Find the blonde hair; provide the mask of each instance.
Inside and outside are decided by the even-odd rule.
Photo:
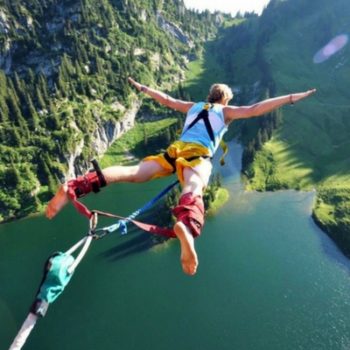
[[[224,84],[213,84],[210,89],[209,92],[207,99],[209,103],[216,103],[225,99],[231,100],[233,98],[233,94],[231,89],[228,85]]]

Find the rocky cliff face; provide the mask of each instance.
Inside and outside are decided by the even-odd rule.
[[[12,43],[10,39],[7,35],[9,33],[10,29],[10,22],[8,17],[5,12],[6,11],[0,10],[0,34],[4,37],[3,42],[0,49],[0,69],[2,69],[7,73],[10,71],[12,62],[12,53],[13,49],[12,47]]]
[[[99,122],[93,134],[90,147],[94,150],[98,157],[104,154],[112,143],[122,136],[125,133],[134,127],[136,115],[141,105],[140,101],[135,100],[129,109],[125,111],[125,113],[121,119],[117,121],[111,120]],[[68,165],[68,170],[66,175],[66,179],[69,179],[85,173],[92,165],[86,160],[81,162],[80,157],[83,151],[84,145],[84,140],[82,139],[76,146],[73,152],[66,155],[66,161]],[[74,124],[73,128],[77,130],[77,133],[84,133]]]
[[[157,18],[157,22],[160,28],[161,28],[173,37],[175,38],[184,44],[189,46],[190,48],[194,47],[194,44],[178,25],[175,24],[165,19],[161,12],[158,12],[156,18]]]

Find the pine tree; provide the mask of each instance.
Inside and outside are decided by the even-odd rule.
[[[7,143],[7,133],[3,127],[1,125],[0,128],[0,145],[6,145]]]
[[[27,83],[29,86],[29,87],[33,88],[35,84],[36,78],[35,79],[35,74],[31,68],[28,69],[27,79]]]
[[[55,177],[51,174],[49,174],[48,177],[47,182],[48,186],[48,190],[51,195],[54,195],[57,189],[57,184],[55,180]]]
[[[83,22],[88,24],[90,21],[89,14],[88,5],[86,0],[81,0],[81,13]]]
[[[9,120],[9,109],[4,97],[1,94],[0,97],[0,108],[3,114],[3,121],[5,122]]]
[[[63,96],[61,97],[67,97],[68,95],[68,85],[66,82],[66,81],[62,67],[59,67],[58,78],[57,85],[59,93]]]
[[[80,41],[79,44],[77,48],[78,53],[77,56],[78,60],[80,63],[81,64],[87,64],[89,61],[88,55],[86,50],[83,44],[82,45]]]
[[[76,79],[80,80],[81,79],[83,75],[82,70],[80,66],[79,60],[75,60],[74,64],[75,70]]]
[[[1,108],[0,109],[0,124],[5,123],[7,120],[5,115]]]
[[[16,166],[12,161],[11,164],[7,170],[5,174],[5,180],[6,186],[10,187],[11,188],[16,188],[20,183],[21,179],[20,174]]]
[[[29,94],[27,94],[26,97],[29,114],[28,118],[28,122],[30,129],[34,131],[37,130],[37,129],[39,125],[39,118],[35,108],[32,100]]]
[[[7,78],[4,71],[2,70],[0,70],[0,96],[5,97],[6,97],[7,93],[7,88],[8,90],[7,83]]]
[[[42,95],[42,94],[41,90],[39,86],[37,86],[36,89],[36,101],[38,105],[41,110],[45,110],[46,108],[46,103]]]
[[[10,127],[12,128],[8,128],[7,137],[7,142],[6,142],[8,146],[18,147],[22,145],[22,141],[19,133],[16,127]]]
[[[10,93],[15,100],[18,105],[20,102],[19,98],[17,94],[16,89],[12,80],[13,79],[8,79],[8,86],[7,97],[9,97]]]
[[[69,77],[73,76],[74,74],[74,67],[71,60],[65,52],[62,57],[61,66],[60,66],[62,70],[63,76],[65,80],[65,81],[69,81]]]
[[[62,95],[56,83],[54,83],[54,94],[57,99],[59,99],[63,96]]]
[[[20,92],[24,93],[25,87],[24,83],[19,77],[16,71],[14,74],[13,80],[14,78],[14,85],[16,89],[17,93]]]
[[[15,72],[13,80],[14,80],[14,87],[18,96],[19,100],[19,103],[21,107],[22,112],[25,116],[27,113],[27,103],[26,99],[25,84],[19,77],[17,73],[18,72]]]
[[[97,51],[96,53],[95,60],[96,72],[100,75],[102,76],[104,74],[103,61],[98,55]]]
[[[48,87],[47,85],[47,81],[44,75],[40,74],[38,81],[38,88],[39,88],[46,105],[48,104],[50,100]]]
[[[18,98],[13,90],[10,90],[8,95],[7,102],[9,110],[9,114],[10,120],[12,120],[17,126],[24,127],[25,121],[25,120],[19,107],[18,102],[19,104]]]

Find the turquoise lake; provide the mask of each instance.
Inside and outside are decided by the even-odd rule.
[[[175,239],[153,247],[149,234],[134,230],[127,236],[115,234],[93,243],[87,255],[77,269],[69,285],[59,299],[51,305],[45,318],[39,320],[24,349],[29,350],[95,349],[113,350],[180,350],[200,349],[205,350],[259,350],[310,349],[341,350],[350,349],[350,264],[333,243],[313,222],[310,216],[315,192],[284,191],[272,193],[245,192],[240,181],[241,147],[236,144],[231,144],[231,157],[222,171],[224,186],[230,191],[230,199],[215,216],[208,218],[201,237],[196,240],[199,263],[198,272],[193,278],[184,274],[179,263],[179,244]],[[65,251],[82,237],[87,231],[87,221],[68,206],[52,222],[40,216],[0,225],[0,349],[8,348],[26,316],[41,280],[43,264],[49,254],[58,250]],[[84,201],[90,206],[124,215],[128,215],[158,193],[171,180],[163,179],[145,184],[120,184],[112,186],[97,195],[91,195]]]

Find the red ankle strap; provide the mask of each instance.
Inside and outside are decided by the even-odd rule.
[[[68,187],[71,191],[70,192],[74,191],[76,198],[80,198],[93,191],[95,193],[99,192],[101,187],[105,187],[107,184],[104,176],[101,170],[97,161],[92,159],[92,164],[95,171],[91,171],[88,173],[75,179],[68,181]]]
[[[74,191],[76,195],[77,198],[80,198],[91,192],[95,192],[96,193],[100,191],[100,188],[106,186],[106,183],[101,182],[101,180],[97,173],[98,172],[91,172],[79,177],[75,179],[68,181],[68,187]]]

